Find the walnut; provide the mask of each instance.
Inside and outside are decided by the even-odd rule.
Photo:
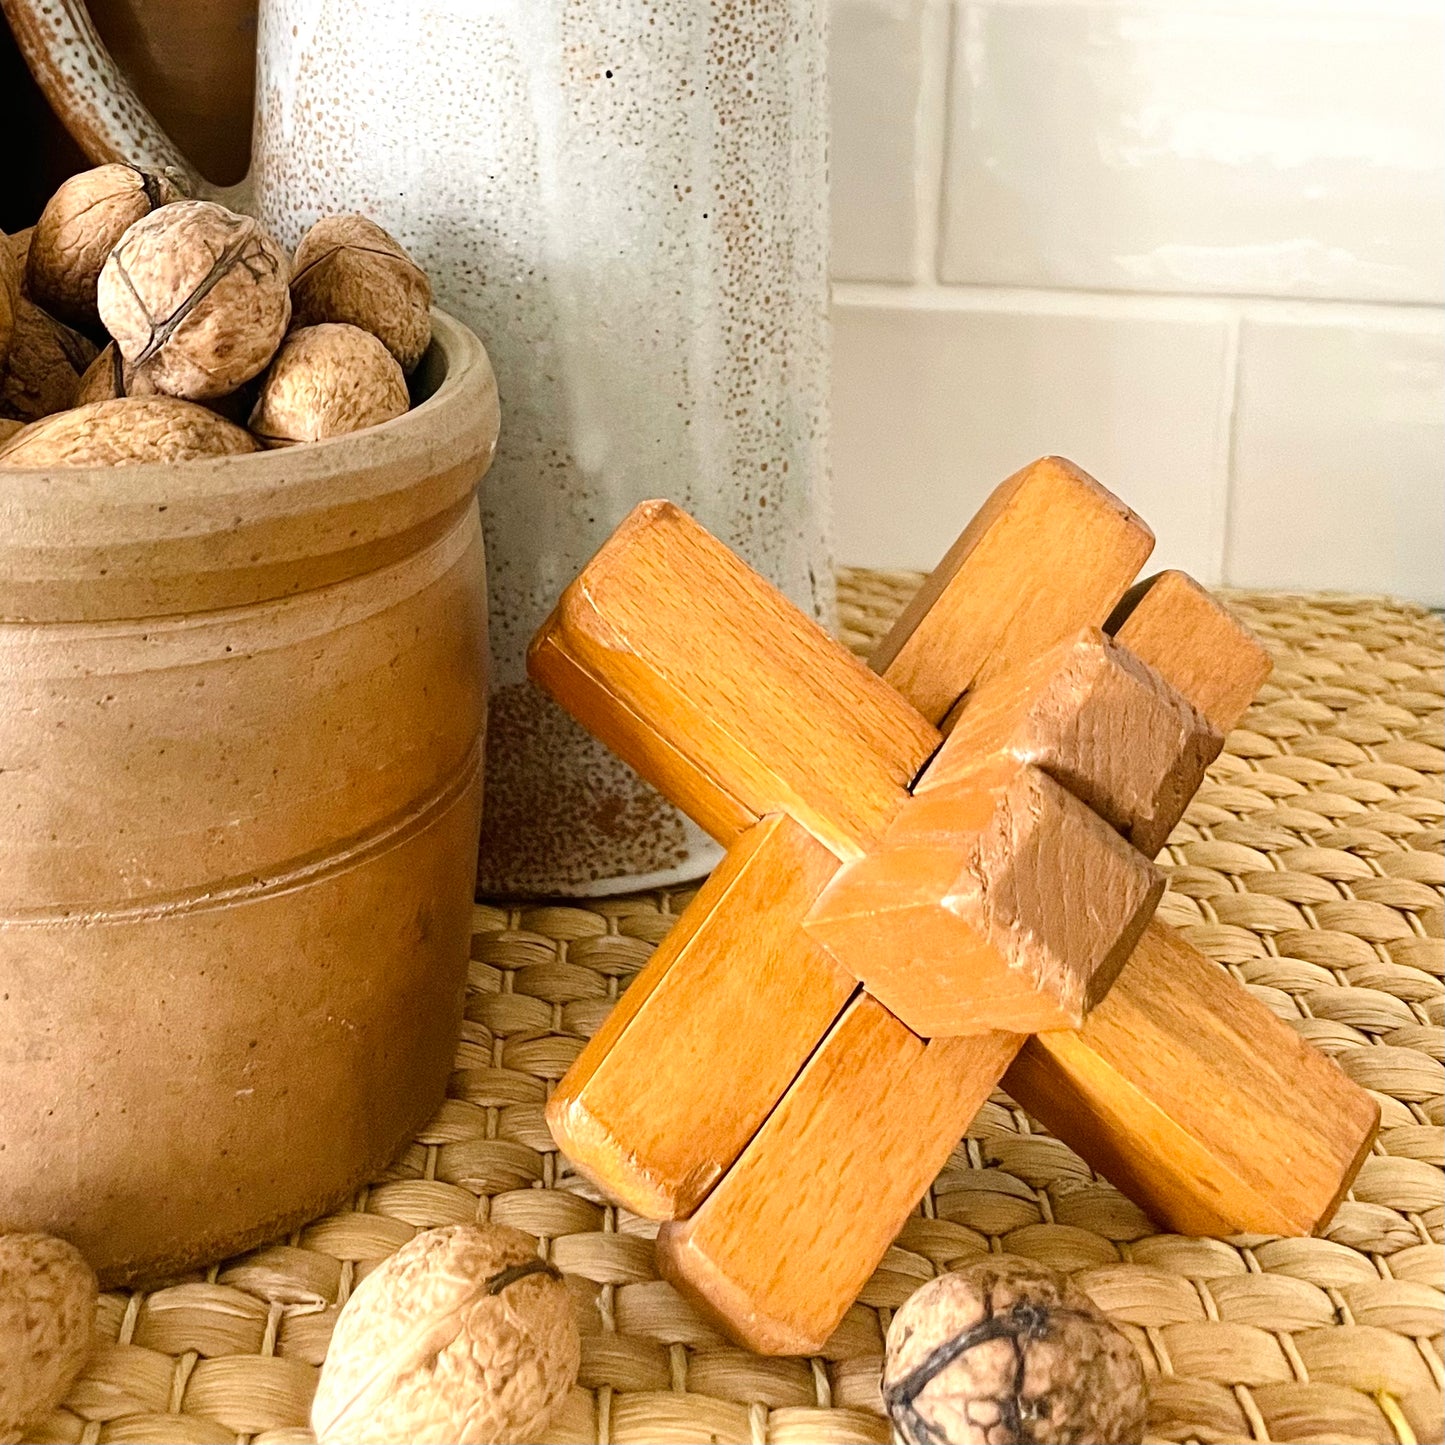
[[[4,366],[13,337],[21,295],[21,284],[22,268],[6,238],[0,233],[0,369]]]
[[[7,247],[17,266],[19,274],[23,277],[27,267],[29,247],[33,238],[34,228],[32,225],[12,234],[7,238]]]
[[[25,428],[26,423],[10,418],[0,418],[0,447]]]
[[[334,437],[387,421],[408,411],[409,397],[403,370],[377,337],[356,327],[336,322],[296,329],[286,338],[265,377],[248,425],[266,446],[274,447]]]
[[[557,1271],[537,1256],[535,1240],[520,1231],[496,1225],[466,1224],[433,1229],[418,1235],[364,1279],[344,1307],[333,1335],[312,1408],[312,1424],[321,1445],[379,1445],[402,1440],[418,1445],[506,1444],[539,1438],[576,1379],[580,1360],[580,1341],[569,1297]]]
[[[73,408],[99,401],[121,398],[129,394],[126,383],[127,368],[116,344],[112,341],[101,350],[80,378],[72,402]]]
[[[95,327],[99,321],[96,298],[98,278],[108,255],[131,224],[158,207],[179,199],[181,194],[166,178],[124,164],[107,164],[68,178],[50,199],[35,226],[26,264],[27,294],[56,317],[78,327]]]
[[[76,1249],[64,1241],[40,1234],[0,1234],[0,1407],[0,1441],[19,1440],[26,1429],[59,1405],[90,1354],[97,1299],[97,1282],[93,1271]]]
[[[428,346],[431,334],[431,286],[425,273],[384,229],[358,214],[341,214],[319,220],[301,240],[294,256],[291,290],[296,323],[303,326],[324,322],[345,322],[377,335],[408,375],[415,368]]]
[[[146,374],[137,375],[134,369],[125,363],[115,342],[111,341],[100,352],[80,379],[72,404],[76,407],[98,401],[115,399],[128,396],[139,397],[161,395]],[[223,397],[209,399],[196,403],[243,427],[255,402],[258,386],[253,382]]]
[[[244,430],[201,405],[170,397],[119,398],[90,403],[32,424],[0,448],[0,468],[41,468],[127,465],[154,462],[176,462],[258,451],[256,441]]]
[[[29,422],[71,407],[80,376],[98,353],[96,347],[87,338],[57,321],[21,294],[10,350],[0,385],[0,415]]]
[[[98,287],[99,315],[129,364],[161,392],[194,400],[218,397],[235,390],[265,367],[284,335],[290,318],[289,265],[279,246],[254,221],[207,201],[180,201],[151,212],[129,227],[104,264]]]
[[[894,1316],[888,1336],[882,1393],[904,1445],[1066,1445],[1070,1442],[1103,1442],[1120,1445],[1141,1440],[1147,1414],[1143,1368],[1130,1342],[1065,1276],[1026,1259],[1004,1255],[988,1257],[924,1285]]]

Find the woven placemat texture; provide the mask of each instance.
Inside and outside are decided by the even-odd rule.
[[[983,1250],[1010,1250],[1064,1269],[1130,1334],[1150,1374],[1152,1440],[1431,1442],[1442,1438],[1442,760],[1442,628],[1428,612],[1382,600],[1237,594],[1230,601],[1273,650],[1277,668],[1169,844],[1171,887],[1160,912],[1376,1095],[1385,1113],[1380,1141],[1324,1238],[1197,1239],[1168,1235],[997,1092],[985,1106],[829,1346],[818,1359],[763,1359],[725,1344],[654,1271],[650,1225],[609,1206],[567,1169],[543,1124],[544,1099],[688,900],[685,890],[575,906],[477,907],[467,1017],[448,1102],[383,1180],[292,1237],[161,1289],[107,1294],[100,1303],[101,1346],[67,1400],[36,1438],[58,1441],[308,1442],[307,1410],[338,1309],[360,1277],[421,1228],[486,1216],[537,1234],[573,1289],[584,1334],[582,1378],[552,1436],[559,1441],[886,1442],[878,1386],[883,1340],[892,1313],[922,1281]],[[866,651],[918,582],[916,574],[844,573],[841,608],[847,641]]]

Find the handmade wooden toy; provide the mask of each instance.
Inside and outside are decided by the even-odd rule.
[[[1124,595],[1153,543],[1145,525],[1092,479],[1060,459],[1041,460],[997,488],[901,618],[868,670],[672,505],[651,502],[636,510],[566,592],[531,647],[531,673],[574,714],[730,849],[554,1093],[548,1124],[573,1163],[631,1211],[662,1220],[660,1266],[744,1343],[770,1353],[820,1348],[996,1083],[1166,1224],[1183,1232],[1309,1233],[1329,1217],[1370,1146],[1379,1116],[1373,1101],[1230,977],[1150,916],[1161,886],[1149,860],[1122,840],[1157,848],[1269,669],[1263,650],[1200,587],[1168,572]]]

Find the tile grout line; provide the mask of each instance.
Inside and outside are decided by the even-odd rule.
[[[951,0],[920,0],[919,35],[919,84],[914,116],[914,227],[912,269],[914,285],[937,284],[943,229],[942,219],[946,180],[950,99],[952,91],[952,61],[956,15]]]

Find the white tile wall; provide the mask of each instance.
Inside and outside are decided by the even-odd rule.
[[[1406,312],[1338,320],[1317,311],[1301,316],[1246,320],[1241,333],[1233,486],[1225,572],[1242,585],[1378,590],[1386,578],[1392,590],[1445,606],[1445,491],[1439,476],[1445,450],[1445,332],[1437,315]]]
[[[1393,14],[1364,0],[1354,12],[1286,10],[1260,0],[1251,5],[966,4],[956,12],[941,271],[943,280],[1101,289],[1260,294],[1399,301],[1440,301],[1445,280],[1440,181],[1445,148],[1445,28],[1440,14]]]
[[[1445,276],[1445,7],[1440,0],[833,0],[836,536],[843,561],[929,566],[990,485],[1045,450],[1070,454],[1139,509],[1161,537],[1157,557],[1215,582],[1389,591],[1439,602],[1444,594],[1441,307]]]
[[[919,147],[928,128],[919,113],[923,85],[925,0],[834,0],[831,62],[832,138],[833,276],[843,279],[906,281],[913,276],[918,211]]]
[[[1104,317],[983,304],[963,307],[840,303],[834,309],[835,400],[833,428],[836,545],[840,558],[886,558],[891,565],[930,569],[996,483],[1039,454],[1065,454],[1126,498],[1153,527],[1158,542],[1152,565],[1183,567],[1205,580],[1217,581],[1224,525],[1226,432],[1221,426],[1228,328],[1215,321]]]

